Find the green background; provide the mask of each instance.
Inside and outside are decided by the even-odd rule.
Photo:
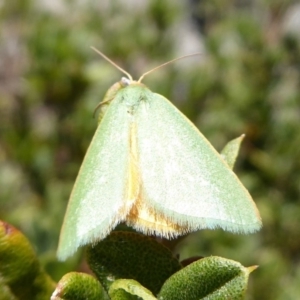
[[[198,126],[201,131],[219,151],[230,140],[245,132],[246,136],[235,170],[253,197],[261,213],[264,226],[259,233],[247,236],[236,235],[218,230],[214,231],[204,230],[190,235],[180,243],[175,251],[182,259],[196,255],[216,255],[240,261],[244,266],[257,265],[261,266],[250,277],[247,299],[296,299],[300,293],[300,44],[300,31],[294,23],[296,9],[300,10],[298,1],[259,0],[255,1],[219,1],[215,0],[191,1],[170,0],[136,1],[54,1],[1,1],[0,11],[0,218],[20,228],[31,241],[48,272],[57,280],[68,270],[87,270],[79,255],[66,263],[57,263],[55,256],[59,233],[69,195],[81,162],[97,125],[93,112],[109,87],[124,76],[90,49],[91,45],[97,47],[136,78],[146,71],[170,59],[195,52],[202,52],[199,56],[184,59],[157,71],[145,78],[144,82],[151,90],[167,97]]]

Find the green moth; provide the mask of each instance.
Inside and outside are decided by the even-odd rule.
[[[249,233],[259,230],[262,224],[258,210],[250,195],[225,161],[192,123],[173,105],[166,98],[149,90],[141,81],[145,74],[138,81],[134,81],[128,73],[117,67],[128,76],[112,86],[107,92],[103,102],[106,106],[101,115],[98,127],[86,154],[71,194],[60,237],[58,252],[58,259],[64,260],[75,252],[79,246],[98,241],[106,237],[117,224],[124,222],[145,234],[151,234],[167,238],[175,237],[193,231],[206,228],[213,229],[218,228],[237,233]],[[111,62],[107,57],[102,54],[101,55]]]

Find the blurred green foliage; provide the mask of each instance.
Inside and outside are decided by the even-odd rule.
[[[92,117],[94,109],[110,86],[123,75],[89,49],[91,45],[97,47],[136,78],[144,72],[161,63],[180,55],[201,50],[202,55],[172,64],[148,76],[143,82],[152,90],[164,95],[176,105],[193,121],[219,151],[227,142],[241,134],[246,134],[235,171],[249,190],[260,209],[264,225],[260,233],[247,236],[234,235],[227,232],[206,230],[192,234],[182,241],[175,251],[183,258],[195,255],[216,255],[240,261],[246,267],[257,263],[260,267],[251,278],[247,299],[296,299],[300,292],[300,228],[299,224],[300,204],[300,33],[292,25],[292,13],[300,9],[296,1],[249,0],[215,1],[208,0],[196,1],[128,1],[53,1],[2,1],[0,8],[0,218],[21,229],[35,246],[47,270],[57,281],[68,269],[75,269],[76,260],[68,264],[56,264],[55,253],[60,228],[70,192],[80,165],[98,121]]]

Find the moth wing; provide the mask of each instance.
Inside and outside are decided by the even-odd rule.
[[[249,233],[257,230],[262,226],[258,210],[249,193],[217,152],[199,131],[180,111],[161,95],[150,93],[147,97],[143,100],[136,115],[137,121],[137,142],[139,157],[139,165],[141,180],[141,197],[151,209],[171,222],[187,228],[192,231],[204,228],[221,228],[232,232]],[[163,231],[159,233],[166,237],[173,235]]]
[[[116,98],[109,106],[102,120],[95,133],[91,143],[88,149],[81,167],[71,194],[60,237],[58,252],[58,257],[62,260],[71,255],[81,245],[93,242],[106,236],[114,226],[122,220],[126,214],[126,194],[128,173],[130,160],[129,159],[130,150],[129,147],[130,125],[126,109],[122,104],[120,99]]]

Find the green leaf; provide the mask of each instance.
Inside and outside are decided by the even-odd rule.
[[[138,282],[134,280],[130,279],[119,279],[114,282],[111,286],[109,292],[109,296],[110,296],[112,300],[136,299],[151,300],[156,300],[156,299],[150,291],[144,287]]]
[[[221,152],[221,155],[231,169],[233,169],[240,147],[241,144],[245,136],[244,134],[239,137],[235,139],[234,139],[227,143]]]
[[[4,283],[2,278],[1,277],[0,275],[0,300],[18,300],[13,294],[10,290],[10,288]]]
[[[62,277],[52,295],[51,300],[87,300],[85,299],[94,300],[101,300],[108,299],[106,294],[99,282],[99,281],[90,275],[84,273],[70,272]]]
[[[120,289],[116,290],[113,294],[112,296],[111,294],[111,300],[139,300],[141,299],[137,296],[131,294],[122,289]]]
[[[159,294],[158,299],[163,300],[198,300],[202,299],[209,300],[226,299],[234,300],[243,299],[247,286],[249,273],[253,271],[256,267],[245,268],[239,263],[232,260],[222,258],[220,257],[213,256],[196,261],[189,265],[169,278],[163,286]]]
[[[171,275],[180,270],[181,266],[177,259],[174,258],[170,250],[152,238],[138,233],[118,231],[119,232],[113,232],[105,239],[94,246],[87,247],[87,257],[89,265],[107,291],[116,279],[132,279],[136,280],[153,293],[157,294],[163,284]]]
[[[25,299],[38,300],[49,299],[52,292],[55,286],[55,284],[45,272],[40,265],[35,253],[27,238],[19,231],[7,223],[0,221],[0,274],[1,280],[0,289],[2,285],[4,287],[0,291],[0,295],[9,294],[8,290],[19,300]]]

